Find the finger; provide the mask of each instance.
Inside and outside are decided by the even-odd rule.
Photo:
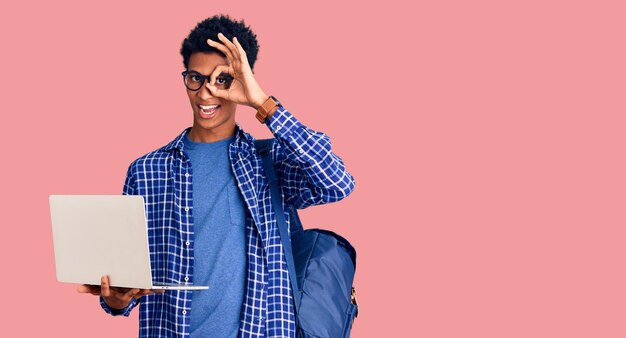
[[[117,293],[124,294],[131,290],[131,288],[119,287],[115,287],[111,286],[110,289],[112,292]]]
[[[215,85],[215,82],[218,76],[222,73],[226,73],[232,76],[234,76],[232,68],[226,65],[218,65],[211,74],[209,83],[212,85]]]
[[[101,277],[101,293],[103,297],[108,297],[110,296],[109,277],[108,275]]]
[[[124,293],[124,298],[128,299],[129,298],[133,298],[139,293],[140,289],[138,288],[133,288],[125,294]]]
[[[226,89],[222,89],[218,88],[215,86],[208,83],[206,85],[210,92],[212,96],[218,97],[221,98],[228,98],[228,92]]]
[[[235,36],[233,40],[236,46],[239,53],[240,58],[243,63],[249,65],[246,52],[245,51],[241,45],[236,37]]]
[[[95,295],[99,295],[100,293],[100,288],[98,287],[86,284],[82,284],[77,287],[77,291],[80,293],[89,293]]]
[[[142,289],[132,298],[137,299],[145,295],[150,294],[150,290],[148,289]]]
[[[161,289],[144,289],[140,291],[141,295],[141,296],[146,295],[148,295],[158,293],[163,293],[167,290]],[[140,297],[135,297],[138,298]]]
[[[226,89],[217,88],[215,85],[216,78],[222,73],[226,73],[231,75],[233,75],[232,68],[225,65],[218,65],[212,73],[210,82],[206,83],[206,87],[208,88],[212,95],[217,97],[224,98],[228,98],[228,90]]]
[[[223,34],[222,33],[218,33],[218,37],[223,44],[228,48],[231,53],[231,54],[235,60],[240,60],[239,53],[236,46]]]
[[[90,285],[89,288],[90,288],[89,291],[90,294],[98,296],[101,294],[101,288],[100,286],[96,286]]]
[[[226,56],[229,61],[234,59],[234,57],[229,49],[225,45],[211,39],[207,39],[207,43],[211,46],[223,52]]]

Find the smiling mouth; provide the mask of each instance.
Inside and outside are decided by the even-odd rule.
[[[221,106],[219,105],[206,105],[208,106],[202,105],[198,105],[200,112],[201,116],[205,118],[209,118],[213,117]]]

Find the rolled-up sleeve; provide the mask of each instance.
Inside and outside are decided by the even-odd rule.
[[[300,209],[315,205],[339,201],[351,194],[354,189],[355,181],[352,175],[346,170],[343,160],[332,151],[330,138],[326,134],[309,129],[295,118],[287,109],[281,107],[265,122],[278,141],[274,146],[274,163],[286,201]]]
[[[105,312],[113,316],[117,316],[122,315],[128,317],[130,314],[133,308],[139,304],[139,300],[133,298],[130,302],[125,308],[121,309],[116,309],[109,306],[107,305],[102,296],[100,296],[100,304],[102,308],[103,308]]]

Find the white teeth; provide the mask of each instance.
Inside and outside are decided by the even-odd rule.
[[[198,106],[202,109],[211,109],[216,108],[220,105],[212,105],[206,106],[200,105]]]

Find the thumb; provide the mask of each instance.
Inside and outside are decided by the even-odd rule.
[[[101,277],[101,295],[104,297],[109,297],[110,295],[110,290],[109,279],[108,275],[106,276]]]
[[[140,291],[140,289],[138,288],[132,288],[125,296],[130,299],[131,299],[135,298]]]
[[[211,94],[212,95],[216,97],[223,98],[227,98],[227,90],[217,88],[216,86],[209,83],[207,83],[206,86],[209,90]]]

